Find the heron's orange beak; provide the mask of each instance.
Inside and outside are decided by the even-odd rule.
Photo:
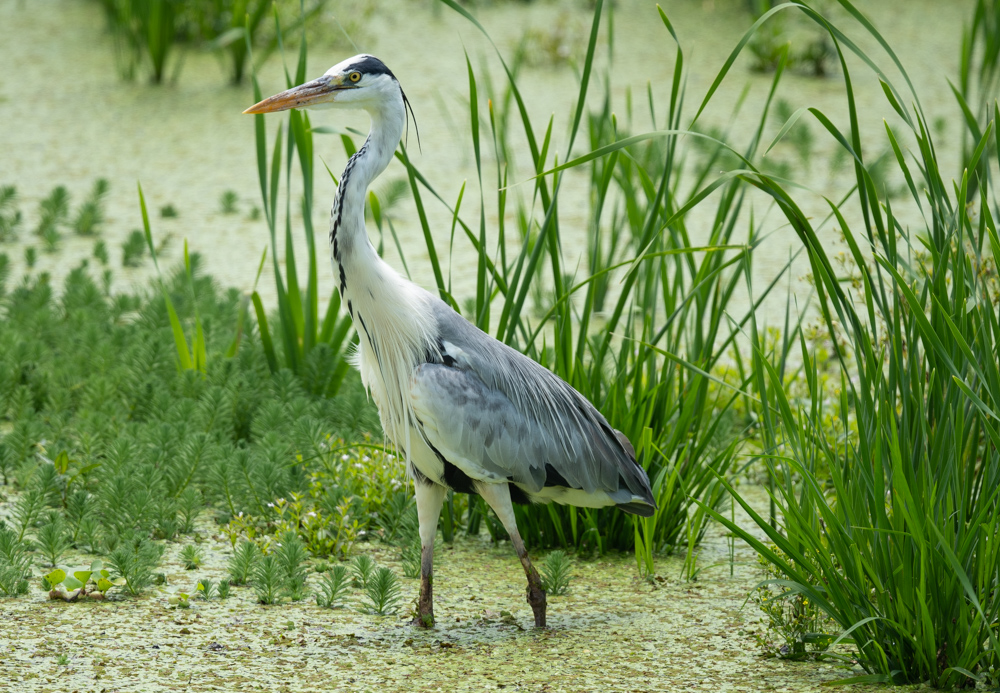
[[[353,87],[345,84],[340,76],[324,76],[267,98],[245,110],[243,114],[260,114],[288,110],[293,108],[300,109],[334,101],[337,92]]]

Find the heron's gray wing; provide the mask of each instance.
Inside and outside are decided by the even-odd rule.
[[[628,503],[639,497],[654,505],[646,475],[601,414],[578,392],[542,366],[479,330],[443,304],[435,304],[441,362],[422,364],[415,372],[412,390],[414,412],[428,442],[446,459],[474,479],[489,481],[509,480],[521,485],[531,494],[547,486],[561,486],[591,493],[602,491],[618,503]]]

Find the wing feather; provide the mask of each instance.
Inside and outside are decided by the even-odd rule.
[[[563,484],[586,493],[604,492],[616,503],[628,503],[638,498],[654,506],[647,476],[635,461],[631,446],[582,395],[555,375],[527,357],[497,341],[443,305],[434,311],[438,322],[440,362],[424,363],[415,369],[411,389],[411,403],[423,436],[448,460],[472,478],[487,481],[513,481],[532,494],[541,491],[550,475]]]

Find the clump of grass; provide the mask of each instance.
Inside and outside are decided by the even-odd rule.
[[[159,562],[163,548],[143,537],[131,537],[121,542],[107,557],[107,563],[117,575],[125,580],[124,589],[133,596],[137,596],[152,584],[154,576],[154,569]]]
[[[19,596],[27,593],[29,585],[27,579],[30,575],[32,562],[29,552],[30,548],[20,537],[0,519],[0,594],[7,596]]]
[[[167,204],[160,208],[160,214],[161,218],[177,218],[179,215],[175,207],[171,204]]]
[[[218,586],[212,579],[204,578],[198,581],[197,589],[203,599],[208,600],[218,596]]]
[[[94,235],[104,220],[103,204],[109,190],[108,180],[102,178],[96,181],[90,194],[77,210],[77,214],[72,223],[72,227],[78,235],[89,236]]]
[[[317,605],[327,608],[336,607],[342,600],[350,583],[347,572],[347,567],[342,565],[335,565],[325,572],[319,582],[319,591],[315,596]]]
[[[44,490],[37,484],[33,484],[20,495],[15,503],[12,515],[13,520],[18,532],[17,540],[22,541],[27,535],[28,530],[34,527],[46,507]]]
[[[280,544],[275,554],[283,570],[285,582],[284,588],[292,601],[299,601],[305,597],[305,587],[308,575],[305,564],[308,557],[305,545],[295,531],[287,531],[280,536]]]
[[[102,239],[95,242],[92,254],[94,258],[98,260],[102,265],[106,266],[110,263],[110,258],[107,245]]]
[[[219,600],[225,600],[229,598],[230,594],[230,588],[231,584],[228,579],[221,579],[217,587],[218,595]]]
[[[29,269],[33,269],[37,261],[37,249],[33,246],[27,246],[24,251],[25,263]]]
[[[543,589],[550,595],[560,596],[567,594],[571,577],[571,562],[565,551],[559,550],[554,550],[547,555],[540,571]]]
[[[755,631],[753,634],[764,655],[797,661],[812,659],[821,660],[836,637],[837,624],[832,621],[806,596],[801,593],[786,591],[773,582],[784,577],[778,569],[761,556],[757,558],[764,570],[766,580],[755,588],[750,596],[750,601],[756,604],[767,620],[766,630],[763,634]],[[772,545],[771,549],[778,553],[778,548]]]
[[[58,186],[52,190],[49,196],[41,201],[39,207],[39,221],[35,234],[41,238],[44,248],[48,253],[56,250],[61,237],[60,227],[66,223],[69,211],[70,199],[69,191],[63,186]]]
[[[65,521],[61,513],[52,510],[47,516],[42,525],[36,532],[35,546],[46,560],[47,564],[54,567],[62,556],[71,546]]]
[[[20,211],[16,207],[17,196],[16,187],[12,185],[0,186],[0,242],[10,242],[17,238],[18,230],[22,222],[22,216]]]
[[[190,543],[181,550],[180,557],[185,566],[185,570],[194,570],[201,566],[204,559],[204,555],[201,548]]]
[[[367,611],[378,615],[386,615],[397,610],[401,597],[401,593],[398,576],[388,567],[377,567],[369,578],[364,589],[366,600],[362,602],[362,608]]]
[[[220,208],[223,214],[235,214],[237,211],[238,196],[233,190],[225,190],[220,197]]]
[[[374,560],[367,554],[357,555],[352,563],[352,583],[355,588],[362,589],[367,589],[370,580],[376,568]]]
[[[232,584],[237,585],[246,585],[250,579],[254,571],[254,567],[260,556],[260,551],[255,543],[248,541],[242,541],[235,547],[234,552],[229,561],[227,570]]]
[[[180,516],[180,526],[179,530],[181,533],[188,534],[194,531],[194,523],[203,506],[203,499],[201,494],[196,487],[187,487],[178,497],[178,512]]]
[[[140,266],[146,251],[146,243],[144,235],[142,231],[136,229],[129,234],[122,246],[122,266],[132,268]]]
[[[858,30],[884,46],[906,80],[897,84],[879,71],[889,108],[901,118],[902,128],[885,127],[892,154],[886,159],[906,185],[906,201],[879,200],[882,172],[863,156],[875,150],[854,126],[843,132],[820,112],[811,112],[855,163],[855,189],[832,209],[850,252],[851,283],[831,260],[820,229],[785,183],[755,172],[743,178],[772,198],[799,238],[811,264],[826,339],[831,342],[841,378],[826,379],[800,331],[790,331],[774,346],[750,322],[754,402],[775,509],[770,519],[761,516],[727,483],[728,490],[772,541],[774,549],[717,512],[712,515],[754,547],[783,577],[782,590],[799,595],[832,619],[858,651],[851,657],[868,672],[867,680],[901,684],[923,681],[948,689],[986,680],[989,667],[1000,663],[1000,602],[997,598],[997,567],[1000,563],[1000,516],[996,511],[1000,473],[1000,376],[996,356],[1000,342],[995,268],[1000,265],[1000,244],[996,234],[997,180],[983,175],[970,201],[972,172],[985,162],[991,170],[1000,156],[991,142],[1000,111],[994,102],[990,121],[982,130],[958,92],[959,107],[976,145],[964,155],[962,181],[947,182],[936,154],[939,149],[910,80],[877,30],[865,21]],[[785,363],[797,347],[806,392],[800,397],[786,383]],[[842,58],[847,108],[853,121],[858,111],[846,60]],[[840,29],[822,21],[841,50],[861,51]],[[899,223],[904,205],[919,220],[913,225]],[[840,428],[832,438],[821,423],[833,418]],[[862,55],[866,64],[877,65],[878,56]]]
[[[269,605],[277,604],[286,590],[287,576],[285,568],[280,558],[275,554],[268,554],[257,561],[254,567],[251,583],[259,603]]]

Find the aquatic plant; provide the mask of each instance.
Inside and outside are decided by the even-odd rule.
[[[238,196],[233,190],[227,190],[222,193],[220,200],[220,209],[223,214],[233,214],[237,212],[236,205],[238,201]]]
[[[335,565],[325,572],[319,581],[319,587],[315,597],[317,605],[326,608],[332,608],[337,606],[342,602],[347,590],[349,583],[346,566],[340,565]]]
[[[109,253],[106,242],[102,240],[96,241],[92,252],[92,256],[99,261],[101,265],[107,266],[110,261]]]
[[[555,549],[547,554],[540,570],[543,588],[547,594],[558,596],[565,595],[568,591],[571,578],[571,562],[565,551]]]
[[[223,579],[219,581],[217,589],[219,599],[224,600],[228,599],[230,595],[230,588],[231,582],[227,579]]]
[[[362,610],[379,615],[386,615],[397,610],[402,597],[397,576],[389,567],[378,567],[372,573],[364,587],[365,599],[361,604]]]
[[[754,388],[758,397],[765,464],[774,486],[779,527],[759,515],[730,487],[730,491],[780,551],[774,551],[726,517],[712,513],[780,571],[781,599],[800,595],[835,621],[857,649],[855,660],[869,673],[862,680],[899,683],[927,681],[943,689],[983,678],[1000,660],[1000,641],[994,625],[1000,616],[997,569],[1000,564],[1000,452],[1000,375],[997,371],[998,317],[995,267],[1000,263],[995,221],[999,205],[993,177],[980,177],[974,207],[968,203],[971,175],[985,159],[993,167],[1000,154],[989,146],[1000,112],[994,103],[992,117],[963,163],[964,177],[952,186],[944,182],[932,133],[909,76],[882,36],[847,0],[838,0],[865,33],[875,38],[903,76],[902,89],[841,29],[803,3],[797,8],[827,31],[838,48],[851,127],[843,132],[817,108],[798,111],[812,116],[853,158],[856,184],[853,194],[829,206],[846,239],[856,281],[845,283],[831,261],[814,224],[785,184],[750,167],[736,175],[772,198],[809,253],[820,309],[842,375],[831,395],[801,334],[789,333],[779,348],[769,352],[752,322]],[[857,108],[845,48],[879,71],[886,100],[904,125],[885,128],[895,162],[920,221],[914,231],[898,222],[899,205],[880,199],[857,124]],[[782,365],[797,346],[808,393],[802,398],[790,397],[781,376]],[[831,442],[820,426],[831,407],[842,425],[841,435]],[[720,82],[742,45],[737,47],[714,83]]]
[[[796,661],[809,659],[822,660],[837,637],[837,625],[803,594],[785,591],[777,581],[783,577],[780,571],[763,557],[757,556],[766,580],[757,586],[750,594],[749,601],[757,606],[766,619],[765,632],[754,631],[753,636],[765,655]],[[771,544],[770,549],[777,554],[781,551]]]
[[[287,575],[279,557],[274,554],[262,556],[256,563],[253,569],[251,585],[254,591],[258,602],[267,605],[278,604],[286,590],[287,582]]]
[[[204,578],[199,580],[196,587],[196,591],[203,599],[208,600],[218,596],[218,586],[212,579]]]
[[[30,556],[30,546],[2,521],[0,521],[0,594],[7,596],[19,596],[27,593],[29,587],[27,579],[31,573],[32,560]]]
[[[44,490],[37,484],[33,484],[22,493],[15,502],[12,514],[12,518],[18,531],[17,538],[19,542],[24,539],[29,529],[33,527],[45,508],[45,497]]]
[[[355,588],[366,590],[376,569],[376,565],[373,559],[367,554],[360,554],[353,560],[351,565],[352,573],[352,583]]]
[[[17,233],[22,221],[22,216],[20,210],[16,208],[17,198],[16,186],[11,185],[0,186],[0,242],[9,242],[17,239]]]
[[[242,541],[235,548],[233,554],[230,558],[228,564],[227,571],[230,577],[231,584],[238,585],[246,585],[254,571],[254,567],[260,556],[260,552],[256,544],[249,541]]]
[[[41,527],[36,531],[35,546],[46,560],[47,564],[54,567],[62,556],[70,547],[70,542],[67,532],[66,523],[61,513],[56,512],[49,512]]]
[[[308,576],[306,565],[308,555],[304,544],[296,531],[292,530],[283,533],[278,536],[279,542],[275,554],[284,572],[285,590],[292,601],[300,601],[306,594],[305,587]]]
[[[184,546],[180,553],[180,558],[184,565],[186,570],[193,570],[200,567],[204,559],[204,554],[201,548],[192,544]]]
[[[326,312],[321,322],[319,313],[317,254],[312,219],[314,171],[313,131],[307,113],[292,110],[286,137],[279,125],[269,166],[266,130],[263,115],[255,115],[255,137],[263,213],[270,234],[271,256],[278,301],[278,323],[273,335],[259,294],[255,289],[252,298],[261,340],[270,370],[275,373],[284,367],[303,377],[303,382],[313,393],[331,397],[338,393],[349,369],[346,352],[356,338],[351,332],[351,318],[340,314],[340,295],[335,289],[331,293]],[[301,205],[303,228],[308,250],[307,256],[308,278],[304,289],[299,284],[292,234],[290,186],[298,159],[302,190]],[[284,252],[279,254],[278,233],[280,200],[278,196],[282,167],[282,141],[284,136],[287,149],[284,174],[286,182],[285,203]],[[303,31],[294,81],[288,75],[289,85],[305,82],[307,42]],[[255,74],[253,78],[254,98],[259,101],[263,98]],[[283,255],[286,271],[283,276],[278,259]],[[282,350],[275,349],[276,340]]]
[[[158,563],[162,554],[163,548],[142,536],[133,535],[120,542],[118,546],[107,555],[107,562],[117,576],[124,579],[124,587],[130,595],[136,596],[149,587],[153,582],[153,570]]]
[[[102,178],[96,181],[89,195],[80,206],[72,223],[72,227],[78,235],[89,236],[96,234],[99,227],[104,221],[104,214],[103,205],[110,188],[107,180]]]
[[[134,268],[140,266],[146,250],[146,243],[143,234],[140,230],[132,230],[122,245],[122,266]]]
[[[65,186],[56,186],[49,195],[39,203],[39,221],[35,233],[42,241],[44,249],[48,252],[55,252],[61,237],[60,228],[67,223],[67,219],[69,212],[70,196]]]

